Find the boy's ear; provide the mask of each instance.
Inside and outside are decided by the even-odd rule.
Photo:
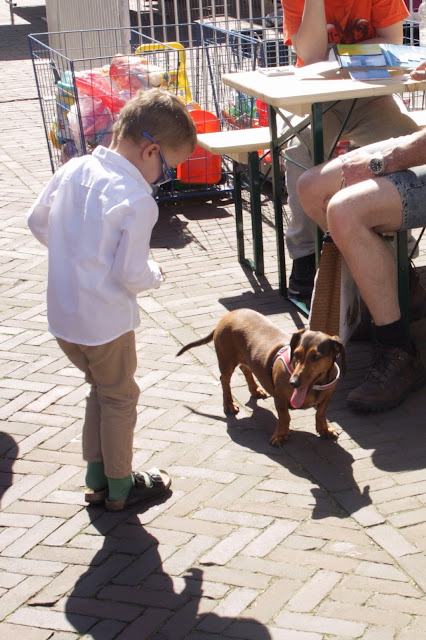
[[[150,159],[155,152],[158,152],[159,148],[158,144],[149,142],[148,144],[142,147],[141,151],[141,155],[143,159]]]

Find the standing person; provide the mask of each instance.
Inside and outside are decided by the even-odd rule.
[[[305,211],[324,231],[329,229],[333,239],[343,256],[374,321],[377,344],[370,367],[363,382],[348,394],[348,404],[357,409],[367,411],[383,410],[397,406],[409,392],[422,388],[426,381],[426,372],[414,344],[405,334],[398,298],[396,266],[393,257],[380,234],[426,226],[426,129],[415,133],[364,147],[312,168],[300,176],[297,187]],[[422,63],[411,75],[418,80],[426,78],[426,63]]]
[[[29,211],[28,224],[35,237],[48,248],[47,312],[49,329],[66,355],[84,374],[91,388],[87,398],[82,442],[83,457],[87,464],[85,500],[91,504],[105,502],[107,510],[118,511],[132,504],[147,501],[166,492],[172,482],[166,472],[155,469],[140,473],[132,472],[133,437],[137,416],[137,403],[140,391],[134,378],[137,362],[134,330],[140,323],[136,294],[150,288],[158,288],[164,279],[160,265],[148,258],[151,233],[158,217],[158,206],[152,194],[155,186],[171,179],[170,169],[185,161],[196,146],[196,129],[191,117],[178,97],[169,92],[154,89],[137,95],[124,106],[113,129],[113,138],[109,148],[98,146],[92,154],[71,160],[57,171]]]
[[[327,60],[329,44],[340,43],[348,44],[357,42],[372,43],[376,42],[401,44],[403,39],[403,21],[409,14],[403,0],[282,0],[284,15],[284,39],[286,44],[291,44],[297,53],[299,66]],[[286,235],[287,248],[293,263],[289,283],[289,294],[303,299],[311,296],[315,271],[315,226],[303,210],[296,192],[296,182],[303,169],[289,160],[286,164],[286,182],[291,216]],[[358,99],[342,133],[342,138],[350,140],[356,145],[360,146],[397,136],[411,134],[419,129],[407,114],[402,113],[397,103],[391,95],[383,97]],[[323,115],[324,155],[328,156],[350,107],[351,101],[341,101]],[[297,138],[286,147],[286,157],[305,167],[312,167],[310,132],[309,128],[302,133],[305,145]]]

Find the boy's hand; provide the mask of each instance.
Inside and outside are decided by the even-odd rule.
[[[164,271],[162,267],[163,266],[157,263],[161,274],[163,278],[164,282],[166,278]]]

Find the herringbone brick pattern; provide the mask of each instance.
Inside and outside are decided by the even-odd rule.
[[[44,30],[42,1],[28,0],[18,9],[15,28],[10,25],[7,5],[0,6],[0,181],[0,417],[2,421],[0,440],[0,637],[4,640],[90,639],[101,640],[227,639],[258,640],[424,640],[426,636],[426,446],[424,390],[412,395],[398,410],[364,417],[348,411],[345,394],[361,376],[368,361],[368,344],[359,343],[348,348],[349,370],[334,398],[328,415],[341,432],[338,442],[321,441],[314,433],[314,411],[293,411],[291,440],[282,450],[269,447],[268,438],[274,428],[275,412],[271,399],[254,403],[240,374],[235,374],[234,391],[241,410],[235,419],[223,416],[216,357],[210,344],[176,358],[178,347],[209,332],[226,310],[246,306],[257,309],[290,333],[306,321],[277,294],[275,242],[271,217],[265,206],[266,278],[258,278],[237,264],[233,207],[228,199],[188,199],[163,205],[152,243],[152,255],[163,265],[168,280],[158,291],[139,296],[142,324],[137,333],[141,395],[135,441],[134,467],[156,466],[168,469],[173,479],[172,496],[136,513],[106,514],[102,508],[85,509],[83,498],[84,473],[80,439],[86,389],[82,378],[63,356],[45,327],[46,252],[32,237],[25,224],[25,212],[51,173],[25,34]],[[422,320],[413,328],[424,354],[424,328]],[[424,241],[416,265],[426,265]]]

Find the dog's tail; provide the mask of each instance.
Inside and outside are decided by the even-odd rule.
[[[188,344],[181,348],[179,352],[175,355],[179,356],[185,352],[189,349],[206,344],[212,341],[214,335],[214,331],[212,331],[209,335],[205,337],[193,342]]]

